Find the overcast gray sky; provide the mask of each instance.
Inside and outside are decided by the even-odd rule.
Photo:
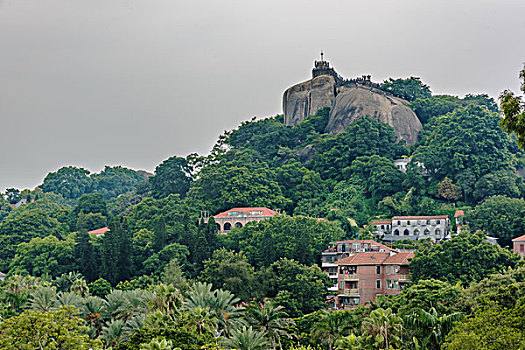
[[[151,171],[163,160],[173,155],[184,156],[193,152],[206,154],[221,133],[254,116],[261,118],[281,113],[281,98],[285,89],[310,77],[312,65],[321,50],[340,74],[347,78],[371,73],[374,82],[393,77],[419,76],[436,93],[447,93],[461,96],[467,93],[487,93],[495,98],[506,87],[519,92],[518,73],[525,59],[525,0],[316,0],[266,0],[262,1],[234,0],[0,0],[0,192],[7,187],[32,188],[41,182],[47,173],[67,165],[81,166],[98,173],[105,165],[119,165]]]

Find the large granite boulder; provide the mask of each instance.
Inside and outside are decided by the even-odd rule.
[[[368,116],[376,120],[392,126],[400,139],[406,140],[407,144],[414,144],[417,140],[418,132],[422,129],[422,125],[415,113],[407,106],[408,102],[377,89],[364,85],[337,86],[336,80],[331,75],[321,75],[292,87],[285,91],[283,98],[283,108],[286,125],[296,125],[307,117],[316,113],[322,107],[331,107],[330,119],[324,131],[335,134],[342,132],[356,119]]]
[[[314,114],[320,109],[324,107],[332,107],[335,101],[335,81],[334,77],[327,75],[323,75],[296,85],[286,90],[283,97],[283,109],[285,116],[285,125],[296,125],[309,116]]]

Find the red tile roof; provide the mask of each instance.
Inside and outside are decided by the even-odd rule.
[[[390,253],[384,252],[362,252],[360,253],[355,253],[345,258],[335,262],[335,264],[340,265],[368,265],[373,264],[371,265],[382,264],[390,255]]]
[[[525,241],[525,235],[521,235],[523,236],[520,236],[511,240],[514,242],[515,241]]]
[[[373,221],[369,224],[375,224],[373,225],[382,224],[391,224],[391,220],[381,220],[377,221]]]
[[[244,216],[251,217],[272,217],[277,214],[277,212],[273,210],[269,209],[265,207],[240,207],[236,208],[233,208],[228,210],[224,212],[222,212],[214,216],[216,218],[233,218],[237,216],[235,215],[229,215],[229,213],[236,212],[244,214]],[[263,213],[256,215],[251,215],[250,212],[254,212],[255,211],[260,211]]]
[[[101,228],[87,232],[90,234],[96,234],[98,235],[103,234],[108,231],[111,230],[107,227],[103,227]]]
[[[463,216],[464,214],[464,210],[457,210],[454,215],[454,218],[456,218],[460,216]]]
[[[397,253],[391,256],[390,253],[374,252],[362,252],[360,253],[355,253],[348,257],[335,262],[335,264],[340,265],[363,265],[398,264],[409,264],[408,258],[414,258],[414,253],[408,252]]]
[[[414,257],[414,253],[410,252],[400,252],[387,258],[384,262],[384,264],[408,264],[411,262],[407,259],[411,259]]]
[[[396,216],[392,217],[392,220],[419,220],[438,219],[447,219],[449,218],[448,215],[439,215],[437,216]]]

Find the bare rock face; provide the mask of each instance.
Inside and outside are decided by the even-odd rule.
[[[285,116],[285,125],[296,125],[309,116],[314,114],[320,109],[324,107],[332,107],[335,101],[335,79],[331,76],[327,75],[323,75],[296,85],[286,90],[283,97],[283,108]]]
[[[407,107],[408,102],[377,89],[365,85],[353,84],[346,85],[330,75],[319,75],[310,80],[296,85],[286,90],[283,97],[283,108],[286,125],[296,125],[302,121],[310,115],[314,115],[320,108],[327,107],[331,108],[330,118],[325,131],[334,134],[342,132],[356,119],[368,116],[378,121],[393,126],[398,138],[406,140],[407,144],[414,144],[417,140],[418,132],[422,129],[422,125],[413,111]]]
[[[367,87],[352,87],[348,88],[342,87],[339,90],[331,111],[329,121],[324,131],[334,134],[342,132],[356,119],[368,116],[378,121],[394,127],[395,132],[400,139],[406,140],[407,144],[412,144],[416,142],[418,133],[422,128],[422,124],[412,110],[405,105],[409,103],[402,99],[394,97],[379,90],[371,89]]]

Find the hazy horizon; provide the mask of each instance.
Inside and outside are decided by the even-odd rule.
[[[506,88],[519,93],[519,72],[525,60],[525,45],[519,44],[525,33],[525,1],[438,1],[416,0],[356,2],[330,1],[233,1],[115,0],[72,1],[0,0],[0,120],[2,132],[0,139],[0,192],[10,187],[31,188],[41,183],[48,172],[72,165],[98,172],[106,165],[118,165],[152,172],[159,163],[173,155],[207,154],[220,134],[255,116],[262,118],[282,113],[282,94],[288,87],[310,78],[313,63],[321,50],[338,73],[347,78],[368,74],[377,82],[390,78],[417,76],[437,94],[459,95],[485,93],[495,98]]]

